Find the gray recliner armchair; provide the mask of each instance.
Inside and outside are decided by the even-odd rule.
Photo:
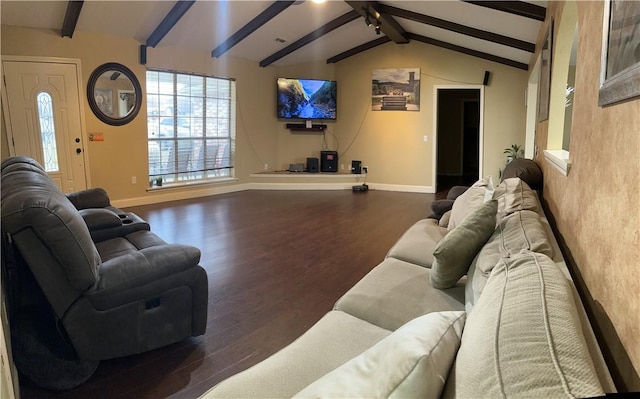
[[[31,271],[48,302],[57,321],[80,359],[102,360],[139,353],[205,333],[207,318],[208,286],[206,271],[199,265],[200,250],[191,246],[166,243],[149,230],[149,225],[133,214],[120,213],[107,202],[83,208],[81,195],[66,197],[37,162],[27,157],[12,157],[2,163],[1,217],[3,233]],[[76,208],[70,198],[82,209]],[[96,198],[94,191],[89,197]]]

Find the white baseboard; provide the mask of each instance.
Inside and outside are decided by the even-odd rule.
[[[248,183],[249,189],[260,190],[342,190],[349,189],[357,183],[352,182],[336,183],[295,183]]]
[[[119,208],[123,208],[167,202],[223,194],[248,190],[351,190],[352,186],[361,184],[359,183],[345,182],[343,183],[247,183],[208,187],[200,189],[182,190],[164,190],[150,193],[148,196],[112,201],[112,205]],[[423,193],[435,193],[433,186],[421,186],[367,183],[371,190]]]
[[[125,208],[134,206],[146,205],[173,201],[210,196],[248,190],[251,184],[236,184],[212,186],[207,186],[206,188],[183,190],[177,189],[168,189],[156,192],[151,192],[148,196],[119,200],[112,201],[112,205],[119,208]]]
[[[434,187],[430,186],[401,185],[389,184],[384,184],[372,183],[368,184],[370,189],[385,191],[409,192],[418,193],[435,193]]]

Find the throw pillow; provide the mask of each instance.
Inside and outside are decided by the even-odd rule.
[[[484,178],[476,182],[463,193],[455,199],[452,209],[448,230],[452,230],[464,220],[464,218],[484,203],[487,196],[487,191],[493,190],[492,189],[489,178]]]
[[[474,258],[494,231],[496,223],[497,201],[492,200],[479,207],[463,220],[459,226],[452,230],[439,242],[434,251],[434,259],[431,270],[430,280],[433,287],[439,289],[445,289],[453,287],[458,280],[467,272]]]
[[[458,349],[466,314],[460,311],[449,311],[432,313],[413,319],[363,353],[318,379],[293,397],[300,398],[404,398],[414,397],[429,398],[439,398]]]

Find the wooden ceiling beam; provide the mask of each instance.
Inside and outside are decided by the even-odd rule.
[[[392,16],[380,11],[381,4],[376,1],[352,1],[346,0],[345,2],[350,6],[364,18],[375,18],[381,22],[380,31],[390,38],[394,42],[399,44],[408,43],[407,33],[397,21]]]
[[[482,30],[459,24],[453,22],[406,10],[387,5],[379,4],[379,12],[410,20],[444,29],[469,36],[533,53],[535,50],[535,43],[531,43],[505,36]]]
[[[489,8],[500,11],[505,12],[540,21],[544,21],[546,16],[546,8],[533,4],[520,1],[482,1],[462,0],[468,3]]]
[[[388,36],[383,36],[379,38],[369,42],[363,44],[341,53],[326,60],[326,64],[335,63],[352,56],[370,49],[392,41]]]
[[[151,34],[146,41],[146,46],[155,47],[169,32],[196,1],[179,0],[176,3],[165,17]]]
[[[232,35],[212,51],[211,56],[217,58],[223,54],[273,18],[279,14],[295,2],[296,1],[276,1],[269,6],[269,7]]]
[[[293,52],[328,33],[360,17],[360,14],[353,10],[331,21],[310,33],[288,46],[259,62],[260,67],[265,67]]]
[[[77,24],[84,1],[68,1],[65,16],[61,31],[61,37],[67,37],[72,38],[74,32]]]
[[[435,39],[411,33],[408,33],[409,39],[419,41],[428,44],[451,50],[469,55],[513,67],[524,70],[528,70],[528,65],[520,62],[486,53],[471,49],[445,42]]]

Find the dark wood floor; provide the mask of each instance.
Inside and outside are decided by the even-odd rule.
[[[402,193],[379,191],[356,193],[342,191],[249,191],[129,209],[148,221],[153,231],[168,242],[190,244],[202,250],[201,265],[207,270],[209,282],[208,326],[206,334],[143,354],[103,362],[88,382],[72,390],[59,392],[43,390],[22,382],[21,398],[195,398],[220,381],[266,358],[294,340],[330,310],[336,300],[383,259],[387,251],[409,226],[430,213],[429,204],[435,197],[430,194]]]

